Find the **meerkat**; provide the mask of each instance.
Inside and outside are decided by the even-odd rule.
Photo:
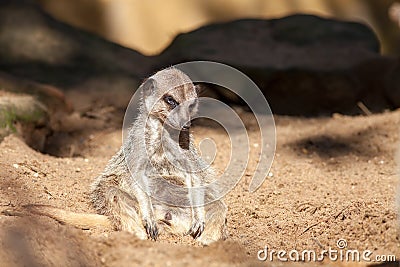
[[[192,137],[189,131],[191,118],[197,113],[198,98],[195,86],[187,75],[175,68],[168,68],[157,73],[149,78],[141,85],[142,95],[142,100],[137,118],[130,128],[126,139],[118,152],[112,158],[103,172],[91,186],[91,194],[94,206],[99,213],[108,216],[117,229],[131,232],[141,239],[149,238],[156,240],[160,229],[176,234],[190,234],[202,244],[208,244],[214,241],[225,238],[226,207],[222,200],[216,200],[204,206],[201,204],[216,197],[212,189],[204,192],[191,193],[191,188],[207,185],[216,179],[214,172],[201,158],[192,141]],[[186,195],[171,195],[159,178],[171,180],[172,176],[173,184],[189,188]],[[179,204],[186,196],[191,207],[181,207],[163,203],[159,199],[162,195],[169,198],[167,202]],[[150,194],[158,194],[158,199]],[[190,170],[201,170],[196,172],[190,172]]]
[[[226,238],[226,217],[227,209],[222,199],[216,199],[217,189],[209,186],[216,178],[215,171],[202,160],[192,140],[192,136],[189,132],[191,121],[198,109],[198,98],[196,87],[186,74],[175,68],[168,68],[158,72],[143,82],[140,88],[142,92],[141,101],[138,114],[118,152],[112,157],[105,169],[95,180],[91,187],[91,199],[98,214],[83,214],[68,212],[52,207],[40,205],[30,205],[26,207],[30,212],[51,217],[63,223],[72,224],[81,228],[89,228],[96,225],[113,227],[118,230],[131,232],[139,238],[156,240],[160,233],[165,232],[181,235],[191,235],[199,244],[207,245],[215,241]],[[176,187],[183,190],[171,190]],[[203,186],[204,190],[195,190]]]

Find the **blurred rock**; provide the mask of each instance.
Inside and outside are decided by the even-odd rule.
[[[65,124],[67,117],[70,117],[73,111],[72,105],[66,98],[63,92],[58,88],[48,85],[40,83],[23,78],[0,72],[0,89],[9,96],[13,96],[11,98],[12,102],[18,102],[20,99],[31,99],[27,102],[22,102],[26,105],[18,106],[13,105],[17,112],[18,113],[24,113],[28,114],[29,109],[28,105],[32,104],[32,108],[38,107],[42,107],[46,120],[37,126],[42,128],[44,127],[49,129],[47,130],[57,130],[61,127],[60,125]],[[17,116],[15,122],[20,120],[22,116]],[[20,95],[25,96],[24,98],[21,98]]]
[[[387,99],[392,105],[393,108],[399,108],[400,106],[400,59],[398,59],[395,65],[388,73],[384,84],[385,88],[385,95]]]
[[[6,90],[10,92],[28,94],[37,97],[39,101],[43,102],[46,106],[48,110],[52,113],[60,112],[61,113],[71,113],[73,109],[71,104],[66,98],[63,92],[59,89],[53,86],[43,84],[22,78],[13,76],[3,72],[0,72],[0,89]]]
[[[0,141],[6,136],[14,133],[23,138],[28,145],[37,150],[42,151],[49,152],[49,147],[59,135],[82,131],[85,129],[102,129],[110,124],[109,113],[113,112],[114,107],[105,108],[98,110],[81,114],[73,111],[72,107],[62,91],[56,87],[39,83],[0,72]]]
[[[379,41],[370,28],[359,23],[345,22],[308,15],[295,15],[284,18],[271,20],[250,19],[206,26],[192,32],[179,35],[170,46],[161,55],[163,64],[175,64],[181,62],[195,60],[206,60],[215,61],[227,64],[239,69],[252,78],[263,91],[272,108],[273,112],[284,114],[315,114],[337,112],[357,112],[356,102],[364,100],[359,98],[363,91],[363,85],[358,76],[353,73],[353,69],[364,62],[379,57]],[[237,102],[235,98],[226,100]],[[381,107],[387,103],[380,103]]]
[[[11,133],[16,133],[23,137],[28,144],[35,148],[41,150],[44,146],[45,138],[49,131],[47,127],[48,118],[49,116],[48,111],[45,106],[34,97],[30,95],[12,93],[0,90],[0,139]]]
[[[32,1],[22,0],[2,0],[0,4],[0,70],[36,81],[54,85],[67,91],[76,90],[91,91],[104,101],[119,106],[126,106],[129,100],[125,98],[118,98],[102,97],[103,93],[108,91],[114,85],[124,84],[119,89],[126,92],[124,96],[129,95],[137,85],[139,80],[143,78],[143,74],[150,68],[146,67],[150,62],[148,58],[137,52],[112,43],[96,36],[59,22],[41,11]],[[91,103],[78,103],[83,106]],[[115,103],[116,99],[124,103]]]
[[[339,69],[347,69],[358,64],[366,59],[376,56],[379,52],[379,41],[370,28],[359,23],[345,22],[308,15],[295,15],[279,19],[267,20],[250,19],[234,21],[226,23],[209,25],[188,33],[178,35],[173,42],[163,53],[170,61],[205,60],[212,60],[240,67],[257,70],[280,70],[293,69],[327,71],[335,71]]]

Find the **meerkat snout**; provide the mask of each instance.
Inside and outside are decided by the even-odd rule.
[[[179,104],[176,108],[172,109],[167,116],[165,123],[169,126],[177,130],[181,130],[186,131],[191,127],[191,122],[194,117],[195,117],[197,111],[198,110],[194,108],[197,107],[197,101],[195,100],[188,100],[184,102]]]

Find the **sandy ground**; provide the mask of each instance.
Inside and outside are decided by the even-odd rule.
[[[376,115],[353,117],[338,115],[322,118],[304,118],[276,116],[277,136],[277,149],[271,172],[260,189],[250,194],[247,189],[256,163],[258,131],[249,115],[243,114],[251,141],[251,154],[249,166],[240,182],[225,198],[229,211],[227,216],[229,236],[228,240],[219,242],[207,247],[199,247],[188,237],[161,236],[158,242],[137,240],[132,234],[104,229],[80,230],[42,216],[14,217],[0,215],[0,266],[172,266],[288,266],[292,263],[282,263],[278,260],[262,262],[257,260],[257,252],[266,246],[271,250],[314,250],[318,252],[328,248],[337,249],[337,240],[344,239],[347,243],[347,249],[372,250],[372,260],[377,255],[394,255],[400,260],[400,242],[396,226],[396,215],[394,202],[397,179],[394,157],[399,138],[400,120],[400,110]],[[88,196],[89,186],[121,144],[121,126],[123,113],[110,109],[106,126],[53,137],[48,151],[54,155],[43,154],[33,150],[16,136],[9,136],[0,143],[0,210],[9,209],[32,203],[46,204],[79,212],[93,212]],[[211,136],[219,146],[214,166],[221,171],[228,160],[229,141],[223,131],[209,126],[199,125],[191,128],[197,140]],[[327,260],[323,263],[335,266],[364,266],[365,263],[355,263],[331,262]]]

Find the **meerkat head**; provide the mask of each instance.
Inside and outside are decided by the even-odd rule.
[[[198,110],[198,98],[196,88],[195,86],[188,76],[178,69],[173,68],[169,68],[158,72],[149,78],[142,84],[143,96],[143,105],[148,115],[157,119],[168,126],[178,130],[188,130],[191,124],[191,120]]]

